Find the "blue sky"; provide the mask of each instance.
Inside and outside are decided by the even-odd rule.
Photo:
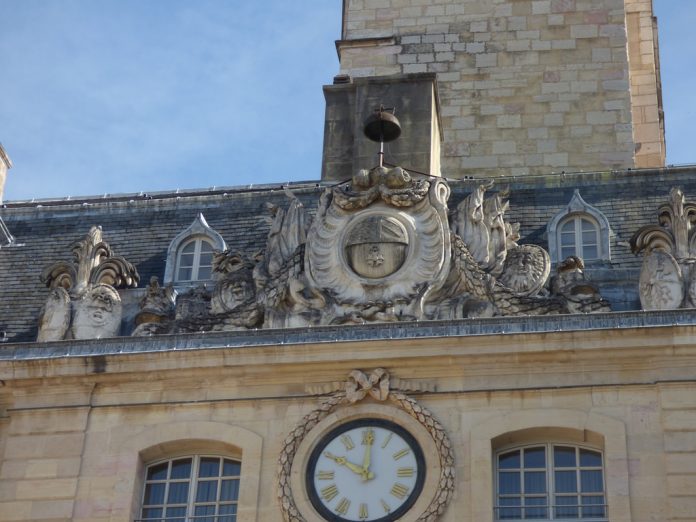
[[[0,139],[15,165],[8,175],[5,200],[269,183],[317,179],[320,175],[324,104],[321,85],[330,83],[339,68],[333,41],[340,37],[340,0],[265,1],[237,0],[0,0],[0,14],[3,21],[0,33]],[[690,127],[696,118],[696,102],[691,94],[696,68],[696,42],[685,39],[696,23],[696,3],[692,0],[654,0],[659,23],[669,162],[676,164],[696,162]]]

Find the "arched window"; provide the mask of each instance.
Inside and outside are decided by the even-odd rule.
[[[547,227],[549,250],[552,262],[557,263],[564,260],[571,255],[580,257],[586,262],[610,260],[610,241],[611,230],[606,216],[596,208],[586,203],[576,189],[574,194],[567,206],[552,218]]]
[[[209,226],[202,214],[198,214],[190,226],[178,234],[170,244],[168,248],[164,279],[164,284],[174,283],[176,285],[188,285],[199,282],[211,281],[212,277],[212,260],[214,251],[224,251],[227,247],[221,235]]]
[[[496,470],[496,488],[495,519],[500,521],[507,520],[562,520],[607,521],[607,511],[604,478],[603,453],[597,449],[561,443],[543,443],[504,449],[497,452],[495,460]]]
[[[558,243],[560,246],[560,260],[566,259],[569,256],[577,256],[581,258],[585,261],[593,261],[601,258],[600,254],[601,250],[600,235],[599,227],[594,220],[583,214],[574,214],[562,221],[558,229]]]
[[[140,518],[137,522],[143,521],[158,522],[185,522],[191,520],[198,522],[236,522],[240,483],[241,463],[236,460],[219,456],[190,455],[150,464],[146,470],[143,492]]]
[[[180,282],[206,281],[212,279],[212,268],[213,246],[209,240],[203,237],[195,237],[184,244],[179,250],[177,258],[175,281]]]

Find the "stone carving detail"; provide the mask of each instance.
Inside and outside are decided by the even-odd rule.
[[[679,308],[690,308],[696,306],[696,271],[694,267],[696,263],[696,204],[686,202],[683,192],[678,188],[671,188],[669,201],[658,208],[658,225],[647,225],[638,230],[631,239],[631,247],[634,254],[643,253],[644,257],[639,280],[639,291],[642,307],[646,310],[661,310]]]
[[[171,284],[164,287],[161,286],[157,277],[153,276],[151,279],[145,295],[140,302],[140,310],[135,317],[136,328],[132,334],[134,336],[141,336],[154,335],[160,333],[167,333],[171,330],[175,307],[176,297],[177,293]]]
[[[265,218],[270,225],[265,250],[250,256],[229,249],[215,253],[213,262],[214,288],[198,287],[178,297],[173,314],[170,308],[175,296],[152,282],[138,318],[135,336],[162,333],[298,327],[317,325],[487,317],[503,315],[538,315],[608,310],[608,304],[584,278],[582,260],[576,259],[573,269],[560,263],[556,286],[547,287],[551,264],[548,252],[536,245],[518,245],[520,223],[509,223],[504,216],[509,207],[507,190],[489,194],[493,182],[477,186],[457,207],[449,220],[447,205],[450,189],[444,180],[406,172],[400,168],[378,167],[358,172],[350,181],[323,190],[313,221],[296,195],[287,190],[288,206],[268,204],[270,215]],[[165,311],[154,313],[145,310],[155,302]]]
[[[306,522],[305,518],[299,511],[295,503],[290,483],[291,471],[297,449],[304,439],[318,423],[338,409],[356,403],[368,396],[380,402],[388,402],[404,411],[421,424],[432,438],[439,455],[440,473],[437,490],[431,502],[419,516],[416,522],[436,522],[444,512],[453,494],[455,481],[454,452],[448,436],[444,428],[434,417],[431,412],[401,390],[390,386],[390,377],[385,369],[377,368],[368,376],[358,369],[352,371],[342,389],[322,398],[319,407],[305,416],[285,440],[279,457],[278,478],[278,494],[281,508],[285,522]]]
[[[109,337],[119,335],[122,311],[118,288],[135,288],[140,278],[134,266],[122,257],[113,255],[111,248],[102,238],[102,228],[94,226],[84,238],[74,243],[71,247],[74,259],[70,262],[60,261],[46,268],[41,275],[41,280],[52,290],[40,316],[38,341],[53,341],[67,338],[82,339]]]

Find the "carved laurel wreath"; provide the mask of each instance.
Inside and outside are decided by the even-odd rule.
[[[298,510],[293,497],[290,482],[291,468],[298,448],[305,437],[319,422],[340,407],[358,402],[368,395],[381,402],[389,401],[406,412],[423,426],[432,438],[439,454],[441,471],[436,495],[423,513],[416,521],[421,522],[434,522],[444,511],[451,498],[454,488],[454,456],[450,441],[442,425],[433,417],[432,413],[400,390],[389,390],[389,376],[386,370],[379,368],[373,371],[369,377],[359,370],[352,370],[343,389],[330,394],[322,400],[319,407],[306,415],[284,441],[279,460],[279,470],[278,474],[279,488],[278,494],[285,522],[305,522],[306,520]]]

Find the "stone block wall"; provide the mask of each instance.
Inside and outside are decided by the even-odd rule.
[[[603,170],[664,164],[664,134],[659,123],[658,77],[650,0],[583,0],[345,0],[342,40],[338,44],[342,73],[356,77],[431,72],[437,73],[444,138],[442,153],[443,175],[451,177],[475,176],[525,175],[574,170]]]

